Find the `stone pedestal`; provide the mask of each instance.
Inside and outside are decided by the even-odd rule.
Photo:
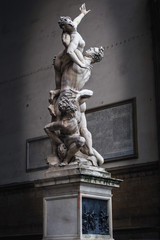
[[[113,240],[112,215],[112,195],[111,191],[113,187],[119,187],[121,180],[111,178],[111,174],[104,170],[106,169],[76,164],[64,167],[50,168],[46,174],[46,180],[36,182],[36,187],[44,187],[52,189],[52,195],[44,197],[44,206],[43,210],[44,220],[44,225],[43,240],[61,240],[66,239],[71,240],[90,239],[94,240],[95,239],[99,240],[106,239]]]

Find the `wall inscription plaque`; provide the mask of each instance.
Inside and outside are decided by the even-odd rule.
[[[137,158],[137,151],[136,128],[136,103],[135,99],[129,100],[109,105],[91,110],[88,111],[87,116],[88,128],[92,135],[93,141],[93,145],[97,150],[104,158],[107,161],[130,158]]]
[[[46,136],[42,136],[44,137],[39,137],[31,139],[28,139],[26,142],[26,151],[27,167],[27,171],[38,170],[45,168],[49,167],[48,166],[45,160],[47,156],[51,154],[51,146],[49,138]]]

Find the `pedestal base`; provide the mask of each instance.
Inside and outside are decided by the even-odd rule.
[[[43,240],[60,240],[65,239],[72,240],[93,239],[100,240],[104,239],[113,240],[112,217],[112,196],[111,191],[112,187],[119,187],[121,180],[111,178],[111,175],[102,168],[79,165],[67,166],[60,168],[59,167],[51,169],[46,173],[46,179],[35,183],[37,187],[47,187],[54,189],[54,194],[52,190],[52,195],[44,197],[44,233]]]

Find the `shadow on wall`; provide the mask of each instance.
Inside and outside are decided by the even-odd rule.
[[[0,24],[0,42],[1,40],[0,49],[1,54],[0,65],[1,72],[0,87],[0,136],[1,146],[0,150],[1,160],[1,164],[3,164],[3,168],[1,168],[0,179],[1,183],[8,181],[14,182],[14,179],[18,180],[25,171],[25,138],[27,130],[25,126],[28,123],[23,120],[29,108],[28,102],[30,97],[26,91],[27,78],[26,80],[27,72],[27,66],[25,65],[26,49],[29,39],[28,34],[30,26],[37,19],[31,19],[29,18],[38,1],[23,1],[17,0],[13,1],[5,0],[1,1],[0,16],[1,19]]]
[[[25,125],[23,121],[24,116],[23,115],[28,108],[28,97],[25,91],[26,84],[25,73],[27,66],[24,66],[24,61],[26,48],[28,41],[27,31],[29,28],[31,23],[29,17],[37,2],[29,0],[25,1],[17,0],[12,1],[8,0],[1,1],[0,14],[0,50],[1,54],[0,63],[1,76],[0,81],[0,161],[1,165],[0,172],[0,185],[7,182],[19,181],[19,178],[24,175],[26,166],[25,165]],[[37,208],[35,204],[36,195],[37,194],[30,190],[28,192],[24,185],[18,189],[13,187],[5,191],[0,188],[0,204],[1,208],[0,223],[1,227],[0,236],[14,235],[28,233],[29,234],[39,229],[39,225],[34,224],[40,224],[40,231],[42,228],[42,215],[40,210],[42,207]],[[39,222],[34,222],[34,216],[38,217],[40,213]],[[37,205],[42,205],[42,199],[40,199]],[[11,239],[8,237],[4,238],[2,239]]]

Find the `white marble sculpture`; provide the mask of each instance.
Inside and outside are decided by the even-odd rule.
[[[92,64],[93,64],[102,60],[104,53],[103,47],[96,47],[88,49],[83,55],[85,43],[81,36],[77,31],[77,27],[82,19],[90,10],[86,10],[85,3],[80,8],[81,14],[72,21],[70,17],[60,17],[59,25],[62,30],[62,42],[65,48],[65,49],[54,58],[53,63],[55,71],[55,75],[56,89],[50,91],[50,95],[49,100],[50,104],[48,108],[52,117],[51,123],[47,124],[44,129],[48,136],[50,137],[52,146],[52,155],[47,158],[49,165],[57,165],[61,166],[69,164],[73,164],[79,162],[83,162],[84,164],[96,166],[102,165],[104,161],[102,156],[92,147],[92,137],[89,131],[88,132],[85,114],[86,106],[86,100],[93,95],[92,90],[82,89],[87,81],[88,81],[91,75]]]

